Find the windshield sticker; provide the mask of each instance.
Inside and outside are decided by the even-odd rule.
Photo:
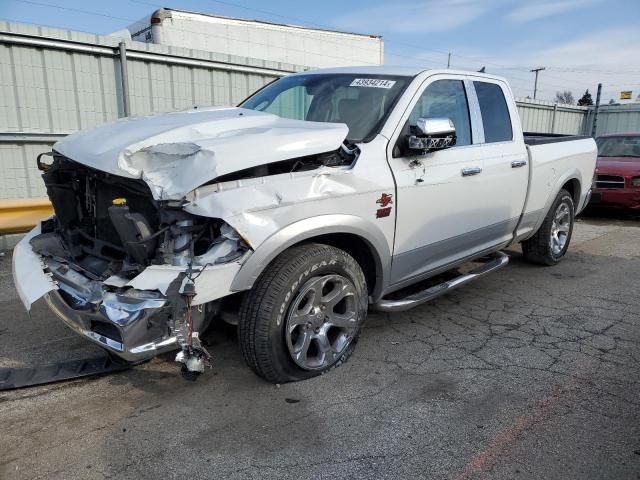
[[[381,79],[356,78],[351,82],[350,86],[363,87],[381,88],[388,89],[392,88],[396,81]]]

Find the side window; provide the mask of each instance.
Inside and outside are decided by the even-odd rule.
[[[409,125],[415,126],[418,118],[422,117],[429,118],[441,117],[449,118],[454,123],[457,138],[456,143],[457,146],[471,145],[471,130],[468,104],[463,82],[459,80],[437,80],[429,85],[422,94],[411,113],[409,120]]]
[[[502,90],[499,85],[491,83],[474,81],[474,85],[478,99],[484,128],[485,143],[508,141],[513,140],[512,126],[507,104]]]

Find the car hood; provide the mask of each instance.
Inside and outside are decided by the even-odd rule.
[[[636,157],[599,157],[596,166],[596,173],[601,174],[619,175],[621,176],[640,175],[640,158]]]
[[[239,108],[206,108],[123,119],[70,135],[54,145],[53,150],[72,160],[98,170],[120,176],[143,179],[148,185],[157,200],[180,199],[194,189],[223,175],[241,170],[284,160],[337,150],[347,136],[348,128],[345,124],[314,122],[284,119],[272,114]]]

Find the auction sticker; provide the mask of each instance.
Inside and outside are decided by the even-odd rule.
[[[392,88],[396,81],[381,79],[356,78],[351,82],[350,86],[363,87],[381,88],[388,89]]]

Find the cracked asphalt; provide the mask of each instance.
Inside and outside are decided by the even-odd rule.
[[[261,381],[244,364],[232,329],[219,326],[209,336],[216,365],[195,383],[184,383],[169,355],[128,371],[108,376],[0,393],[0,479],[9,479],[304,478],[581,479],[640,479],[640,221],[589,217],[577,223],[568,257],[558,266],[546,268],[524,264],[518,250],[509,251],[513,260],[506,268],[428,304],[402,314],[371,313],[352,360],[330,374],[304,382],[277,387]],[[0,366],[35,365],[97,352],[95,348],[69,331],[39,304],[28,317],[11,283],[10,257],[0,257]]]

